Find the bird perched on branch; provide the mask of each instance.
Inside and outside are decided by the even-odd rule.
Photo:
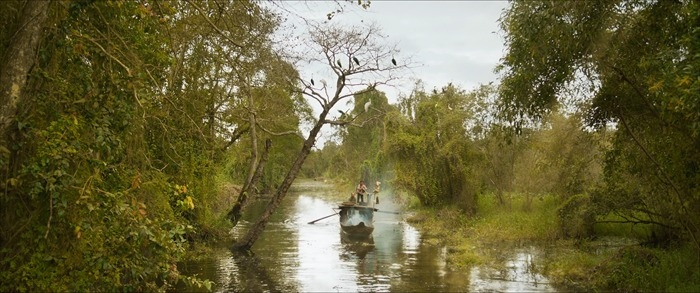
[[[342,64],[340,60],[337,60],[337,63],[340,68],[342,68]]]
[[[355,57],[352,58],[355,63],[359,66],[360,64],[359,60]]]
[[[311,78],[310,81],[313,86],[315,86],[315,83],[313,78]]]
[[[367,104],[366,102],[364,106],[365,112],[368,112],[369,108],[371,105],[371,100],[367,102]]]
[[[392,57],[391,61],[394,66],[398,65],[397,64],[396,60]]]

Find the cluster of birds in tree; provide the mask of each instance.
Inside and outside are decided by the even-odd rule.
[[[360,60],[353,56],[352,59],[359,67],[360,64]],[[391,61],[394,66],[398,65],[394,57],[392,57]],[[337,60],[337,65],[341,68],[343,68],[342,64],[340,60]],[[312,86],[315,86],[315,82],[313,78],[313,76],[310,80]],[[325,83],[324,81],[324,85],[325,87]]]
[[[368,112],[371,105],[371,101],[369,101],[365,103],[364,108],[365,112]],[[352,58],[353,62],[359,66],[360,66],[360,62],[359,59],[353,56]],[[341,110],[337,110],[341,115],[341,119],[343,119],[347,113]],[[391,62],[395,67],[397,63],[397,62],[394,57],[392,57]],[[342,64],[340,60],[337,60],[337,65],[341,68],[343,68]],[[315,86],[315,82],[313,78],[313,76],[310,80],[312,86]],[[326,86],[326,82],[322,79],[321,81],[325,87]]]

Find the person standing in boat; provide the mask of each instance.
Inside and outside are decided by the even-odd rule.
[[[381,182],[380,181],[376,181],[374,191],[373,191],[376,203],[376,204],[380,204],[379,203],[378,193],[380,192],[380,186]]]
[[[359,203],[364,203],[365,196],[367,189],[367,188],[363,180],[360,180],[360,182],[357,187],[356,190],[357,195],[357,199]]]

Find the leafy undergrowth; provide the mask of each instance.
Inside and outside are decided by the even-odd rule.
[[[429,208],[425,207],[418,208],[415,212],[407,221],[414,223],[424,228],[424,233],[441,238],[447,237],[446,241],[449,242],[449,237],[460,237],[464,236],[475,241],[488,244],[522,244],[526,242],[536,242],[557,240],[558,236],[556,218],[557,201],[553,197],[546,196],[533,200],[530,209],[525,209],[522,202],[516,198],[507,206],[498,206],[493,198],[483,197],[479,199],[478,214],[474,217],[467,217],[456,208],[452,207]],[[454,233],[456,228],[464,233]]]
[[[550,280],[559,286],[597,291],[638,292],[700,292],[700,265],[698,258],[697,250],[687,246],[681,246],[670,249],[651,248],[637,245],[630,245],[614,249],[600,250],[562,248],[558,250],[556,254],[551,254],[549,259],[545,260],[545,270]]]
[[[406,220],[420,228],[428,244],[446,245],[450,264],[457,267],[468,267],[476,264],[493,263],[495,259],[499,258],[500,250],[493,248],[502,247],[522,246],[526,244],[548,242],[556,240],[557,234],[555,215],[557,203],[553,197],[547,196],[535,199],[531,204],[529,209],[525,209],[523,201],[516,198],[512,200],[510,206],[499,206],[493,197],[483,196],[479,200],[478,215],[469,218],[454,207],[442,207],[436,208],[420,207],[415,209],[413,215]]]
[[[639,232],[613,235],[608,229],[604,234],[618,238],[607,237],[594,240],[562,240],[557,221],[556,210],[561,202],[551,196],[535,197],[527,210],[523,198],[512,198],[509,205],[500,206],[493,197],[483,196],[479,199],[479,211],[475,217],[468,217],[453,207],[416,207],[407,221],[421,229],[427,244],[447,246],[449,264],[456,269],[484,264],[497,264],[503,251],[497,248],[520,247],[526,245],[537,245],[548,252],[536,260],[536,270],[546,276],[556,287],[577,290],[640,292],[647,291],[700,292],[700,256],[696,249],[684,245],[665,249],[640,246],[632,237],[639,236]]]

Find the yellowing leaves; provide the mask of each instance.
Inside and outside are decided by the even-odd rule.
[[[194,209],[194,204],[192,198],[190,196],[186,196],[186,197],[184,201],[186,207],[190,209]]]
[[[691,84],[691,79],[690,77],[686,75],[686,76],[676,78],[677,84],[678,86],[682,87],[687,86]]]
[[[185,185],[181,185],[175,184],[174,186],[175,192],[174,190],[175,195],[178,195],[187,193],[187,186]]]
[[[661,80],[655,83],[649,88],[650,92],[655,93],[659,92],[662,88],[663,88],[664,84],[663,80]]]
[[[182,200],[178,200],[176,204],[184,210],[193,210],[195,206],[194,205],[192,197],[188,196],[187,196]]]
[[[184,198],[180,197],[188,192],[187,187],[186,185],[180,185],[177,184],[173,185],[174,190],[173,194],[179,198],[183,198],[177,200],[177,206],[178,206],[184,210],[192,210],[194,209],[194,205],[193,198],[187,194]]]
[[[131,183],[131,189],[136,189],[140,188],[142,182],[140,176],[140,174],[136,174],[133,179]]]

